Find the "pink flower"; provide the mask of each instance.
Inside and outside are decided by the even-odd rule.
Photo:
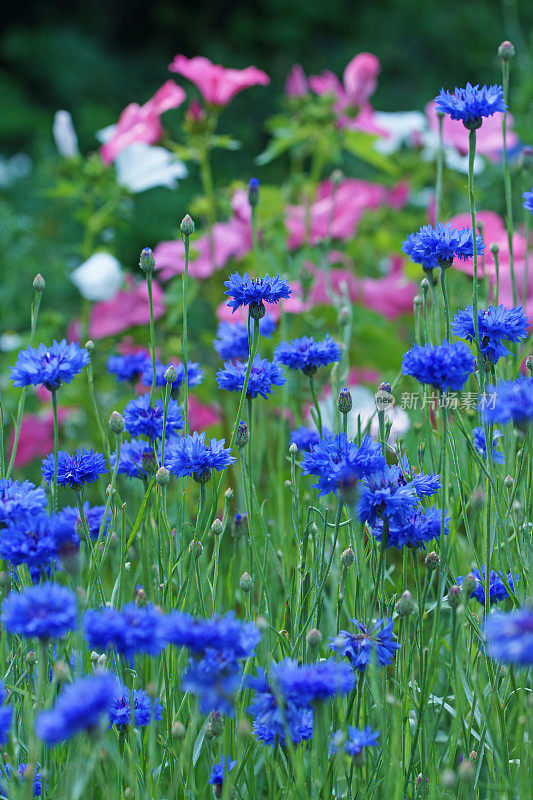
[[[221,415],[220,408],[216,405],[206,405],[197,400],[194,395],[189,394],[189,424],[191,432],[204,430],[208,427],[218,424],[221,420]]]
[[[344,87],[346,98],[349,104],[355,106],[362,106],[375,91],[377,84],[377,77],[380,71],[380,63],[375,55],[364,52],[355,56],[346,67],[343,76]]]
[[[308,238],[311,245],[327,237],[344,239],[351,238],[355,233],[357,225],[365,210],[376,209],[385,202],[391,203],[397,208],[402,206],[406,199],[406,189],[404,184],[391,190],[381,185],[358,179],[346,179],[335,188],[333,182],[328,180],[321,183],[318,190],[318,200],[311,205],[309,210],[303,205],[287,207],[287,226],[289,233],[288,247],[292,249],[299,246]]]
[[[309,87],[308,82],[301,64],[294,64],[289,73],[285,85],[285,95],[290,98],[293,97],[303,97],[307,95]]]
[[[504,275],[509,263],[509,253],[507,232],[504,221],[499,215],[491,211],[478,211],[476,215],[476,222],[482,224],[483,238],[485,245],[485,252],[482,260],[478,255],[478,271],[481,276],[484,268],[484,273],[495,277],[494,258],[490,249],[490,244],[495,243],[499,246],[500,273]],[[515,232],[513,236],[513,252],[515,261],[524,257],[526,248],[526,240],[522,234]],[[450,220],[452,227],[471,227],[471,218],[469,213],[464,213],[455,216]],[[470,259],[465,261],[454,261],[454,268],[473,276],[473,261]]]
[[[189,274],[193,277],[203,279],[209,278],[215,271],[223,268],[230,259],[242,259],[252,248],[251,215],[247,192],[239,189],[234,195],[232,201],[233,216],[226,222],[216,222],[211,231],[211,238],[207,233],[196,239],[192,238],[189,266]],[[154,255],[162,280],[167,280],[177,274],[184,273],[184,243],[180,240],[160,242],[154,250]]]
[[[476,152],[486,156],[490,160],[494,162],[500,160],[503,147],[502,124],[503,113],[497,112],[492,116],[484,119],[482,126],[478,129],[476,137]],[[443,121],[443,145],[454,146],[461,155],[468,154],[468,134],[461,120],[453,120],[446,115]],[[425,110],[430,128],[438,134],[438,118],[434,106],[434,100],[425,105]],[[518,144],[518,137],[512,129],[513,121],[512,115],[507,114],[507,146],[509,150]]]
[[[216,106],[224,106],[241,90],[257,85],[266,85],[271,81],[267,74],[253,65],[242,70],[234,69],[227,69],[220,65],[214,64],[208,59],[201,56],[197,56],[190,59],[183,55],[176,55],[173,61],[169,66],[169,70],[179,74],[189,79],[198,87],[206,102]]]
[[[160,119],[161,114],[170,109],[176,108],[182,104],[186,96],[184,90],[173,81],[169,79],[155,94],[151,99],[142,106],[132,102],[122,111],[112,136],[100,149],[101,157],[105,164],[110,164],[117,156],[121,152],[130,145],[136,142],[143,142],[149,144],[154,144],[161,138],[163,131]]]
[[[137,285],[130,275],[126,280],[129,288],[117,292],[111,300],[96,303],[92,306],[89,328],[90,338],[102,338],[115,335],[134,326],[148,324],[150,319],[147,283],[143,281]],[[164,314],[163,291],[157,282],[153,279],[152,284],[154,318],[159,318]]]
[[[43,414],[35,415],[27,414],[23,416],[19,437],[17,451],[14,462],[14,467],[24,467],[34,459],[43,457],[52,451],[54,446],[53,425],[53,413],[51,409],[46,409]],[[72,414],[73,409],[66,407],[58,407],[58,423],[62,422]],[[14,443],[14,429],[10,436],[10,453]],[[47,391],[48,400],[51,394]]]

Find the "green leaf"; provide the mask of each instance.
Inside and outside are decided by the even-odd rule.
[[[354,155],[367,163],[392,175],[398,175],[398,167],[387,157],[375,150],[373,144],[378,137],[363,131],[349,130],[344,130],[343,135],[343,140],[344,148]]]
[[[143,500],[140,507],[139,512],[136,519],[132,530],[126,545],[125,552],[129,549],[140,527],[146,508],[148,500],[155,482],[155,474],[151,480]]]

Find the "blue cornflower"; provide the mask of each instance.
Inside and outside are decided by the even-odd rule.
[[[77,523],[79,519],[79,513],[77,508],[66,506],[58,512],[50,516],[50,525],[52,534],[55,541],[58,554],[62,555],[79,548],[80,540],[77,531]],[[84,506],[89,507],[87,502]]]
[[[436,473],[428,474],[415,472],[409,463],[407,457],[403,453],[401,461],[398,467],[398,483],[405,485],[411,481],[419,498],[430,496],[437,493],[441,488],[440,474]]]
[[[40,343],[38,348],[27,347],[19,352],[17,362],[11,369],[11,378],[15,386],[21,387],[42,384],[50,391],[57,390],[62,383],[70,383],[75,376],[89,363],[89,353],[77,343],[69,343],[64,339],[58,343],[55,339],[50,347]]]
[[[523,207],[527,210],[531,211],[533,214],[533,188],[531,191],[523,193]]]
[[[189,659],[189,665],[182,677],[182,691],[198,696],[200,712],[207,714],[213,711],[230,716],[234,715],[234,699],[241,682],[242,672],[237,659],[230,651],[221,651],[208,649],[201,659]]]
[[[35,731],[38,737],[44,740],[48,746],[52,747],[64,740],[68,739],[85,730],[90,731],[98,726],[103,718],[108,714],[111,707],[120,690],[120,684],[116,676],[110,673],[102,672],[89,676],[85,676],[64,687],[53,709],[49,711],[41,712],[37,717],[35,724]]]
[[[76,450],[74,456],[65,451],[59,451],[58,460],[57,483],[61,486],[68,486],[78,491],[85,483],[92,483],[98,480],[99,476],[108,472],[105,462],[105,458],[101,453],[83,448]],[[44,479],[50,485],[54,478],[54,454],[52,453],[43,460],[41,472]]]
[[[249,353],[249,346],[247,326],[239,322],[234,324],[227,322],[220,322],[217,329],[217,338],[212,342],[215,350],[223,361],[243,360],[247,360]],[[274,318],[268,314],[260,321],[260,334],[265,337],[270,338],[275,329],[276,325]]]
[[[153,700],[143,689],[130,691],[125,685],[114,700],[109,710],[110,720],[110,725],[115,724],[118,728],[123,729],[132,723],[138,727],[143,727],[149,724],[152,720],[157,721],[162,719],[162,707],[160,703],[157,699]]]
[[[4,705],[4,702],[6,695],[4,684],[0,681],[0,744],[2,745],[6,744],[9,739],[9,735],[12,723],[13,715],[13,707],[8,705]]]
[[[330,637],[330,649],[344,656],[350,661],[354,668],[362,672],[366,669],[368,665],[375,662],[380,666],[391,665],[396,651],[400,646],[393,638],[393,620],[389,619],[376,619],[373,624],[373,630],[355,619],[350,620],[357,629],[358,633],[351,633],[343,629],[336,636]]]
[[[380,446],[367,435],[362,441],[359,447],[348,439],[345,433],[334,436],[326,436],[311,446],[309,452],[304,454],[304,458],[302,462],[302,475],[315,475],[319,480],[313,487],[319,489],[320,496],[333,492],[337,494],[339,482],[348,479],[358,480],[383,468],[386,462],[382,454]]]
[[[472,230],[466,227],[462,229],[452,228],[449,222],[445,225],[438,222],[434,229],[431,225],[422,226],[417,233],[411,234],[404,242],[402,246],[403,252],[410,256],[412,261],[419,264],[425,269],[431,269],[438,266],[443,268],[450,267],[454,259],[466,260],[473,257]],[[477,251],[480,256],[484,251],[484,245],[480,235],[476,233]]]
[[[149,476],[148,468],[155,464],[154,447],[148,442],[144,440],[132,439],[133,440],[123,442],[120,451],[118,473],[126,475],[131,478],[147,479]],[[116,450],[110,456],[110,464],[113,469],[116,461]],[[166,453],[165,454],[165,462],[167,462]]]
[[[277,743],[284,744],[287,732],[294,744],[298,744],[302,741],[311,739],[313,735],[313,709],[303,706],[297,705],[290,700],[281,697],[282,705],[277,701],[280,696],[279,689],[274,692],[268,681],[262,668],[258,668],[256,676],[249,676],[246,680],[246,685],[255,691],[253,701],[247,710],[253,716],[253,732],[261,743],[274,747]]]
[[[122,355],[114,355],[109,357],[107,363],[107,371],[115,376],[121,382],[133,382],[138,379],[141,374],[146,363],[150,357],[148,352],[144,351]]]
[[[125,428],[134,437],[145,436],[151,440],[161,439],[163,435],[164,405],[161,399],[156,400],[155,406],[151,406],[149,393],[145,393],[127,404],[123,412]],[[165,436],[170,436],[183,427],[183,419],[181,410],[174,398],[169,398],[167,412]]]
[[[209,443],[205,443],[205,432],[194,431],[192,435],[187,435],[171,441],[168,450],[168,469],[178,477],[192,476],[197,482],[204,483],[208,481],[211,475],[211,470],[221,471],[234,463],[236,459],[232,456],[229,448],[224,448],[225,440],[211,439]]]
[[[483,427],[478,426],[473,429],[474,443],[477,451],[485,458],[487,457],[487,453],[485,431]],[[501,464],[505,462],[504,454],[496,449],[499,443],[499,439],[503,437],[503,434],[498,430],[493,430],[493,443],[492,458],[494,462]]]
[[[484,422],[506,424],[512,421],[519,425],[524,425],[533,421],[533,378],[521,376],[515,380],[505,382],[494,386],[489,384],[486,388],[486,395],[482,398],[478,407],[481,413]]]
[[[247,398],[254,398],[260,395],[266,399],[273,391],[273,386],[282,386],[286,381],[283,371],[277,364],[261,358],[256,354],[251,370],[247,390]],[[243,389],[247,367],[247,362],[235,361],[237,362],[226,362],[218,372],[216,377],[219,388],[229,391],[239,392]]]
[[[278,275],[271,278],[268,274],[259,279],[251,279],[246,272],[241,276],[235,271],[224,284],[228,288],[224,293],[230,297],[226,304],[235,312],[241,306],[249,306],[250,315],[259,319],[264,316],[265,312],[264,302],[278,304],[281,300],[289,298],[292,292],[287,281]]]
[[[237,763],[237,761],[231,759],[229,755],[227,758],[222,757],[221,761],[213,765],[208,783],[215,787],[215,792],[220,796],[224,780]]]
[[[0,557],[8,561],[15,566],[26,563],[31,570],[44,570],[55,558],[57,554],[57,544],[54,521],[41,512],[30,521],[12,522],[6,528],[0,529]]]
[[[290,433],[290,444],[294,443],[300,452],[304,452],[309,451],[312,445],[316,445],[321,441],[321,437],[318,431],[302,426]],[[334,434],[327,428],[323,428],[323,435],[324,439],[333,438]]]
[[[157,656],[166,645],[164,618],[163,614],[150,604],[140,608],[133,602],[126,605],[120,610],[110,607],[87,610],[83,616],[83,623],[84,635],[89,647],[102,650],[112,647],[131,662],[135,654],[144,653],[153,656]]]
[[[270,679],[285,700],[301,707],[309,707],[318,702],[322,702],[338,694],[347,694],[353,689],[355,679],[352,671],[347,664],[329,659],[310,664],[299,665],[295,660],[288,658],[270,667]]]
[[[424,548],[426,543],[434,539],[439,539],[442,533],[448,535],[450,516],[444,516],[444,529],[442,523],[442,509],[431,507],[426,509],[418,508],[410,512],[403,517],[397,518],[390,522],[387,543],[387,547],[403,548],[403,546]],[[383,528],[383,520],[378,520],[372,529],[372,533],[376,540],[381,541]]]
[[[503,340],[518,343],[527,336],[528,324],[528,317],[524,312],[522,306],[507,309],[502,305],[492,306],[478,311],[479,336],[481,345],[481,350],[486,359],[495,363],[502,357],[510,355],[510,351],[502,344]],[[469,306],[455,314],[452,330],[456,336],[471,342],[475,341],[475,335],[473,315],[473,306]]]
[[[469,376],[475,369],[475,360],[469,348],[461,342],[451,344],[445,339],[441,346],[428,344],[423,347],[416,344],[403,355],[402,370],[404,374],[413,376],[421,383],[431,385],[434,389],[458,391],[462,389]]]
[[[77,605],[75,595],[67,588],[51,582],[23,589],[20,594],[12,591],[6,598],[2,607],[2,624],[9,633],[16,634],[27,638],[36,637],[40,639],[61,638],[76,627]]]
[[[491,605],[502,601],[508,598],[509,594],[501,577],[501,574],[495,570],[491,569],[489,577],[489,597]],[[486,569],[484,565],[480,572],[477,568],[472,570],[469,574],[473,576],[477,581],[476,587],[469,597],[474,598],[483,606],[485,605],[485,581]],[[518,574],[509,573],[507,576],[507,582],[511,590],[515,592],[515,583],[518,579]],[[461,576],[458,579],[458,585],[462,586],[465,577]]]
[[[504,91],[502,86],[494,85],[489,87],[485,85],[481,86],[468,83],[465,88],[455,87],[454,93],[442,89],[435,99],[435,110],[450,116],[454,120],[461,120],[467,129],[473,130],[481,126],[483,118],[492,116],[495,112],[504,112],[508,109],[504,99]]]
[[[237,658],[247,658],[254,654],[255,649],[261,638],[258,628],[252,623],[242,622],[235,618],[233,611],[221,616],[216,615],[210,619],[195,619],[189,615],[181,612],[174,612],[166,618],[166,638],[170,643],[188,648],[195,654],[201,654],[209,650],[215,650],[233,654]]]
[[[491,614],[486,621],[485,627],[486,649],[489,656],[499,662],[527,667],[533,665],[533,610],[529,607],[523,607],[506,614]]]
[[[9,762],[4,765],[5,774],[9,781],[8,786],[11,786],[13,782],[12,778],[15,777],[15,782],[20,786],[26,778],[26,770],[29,764],[25,763],[19,764],[18,768],[14,774]],[[33,770],[33,797],[41,797],[42,786],[40,766],[38,763]],[[0,781],[0,795],[2,798],[7,797],[11,797],[9,790]]]
[[[184,366],[181,362],[165,364],[156,361],[156,387],[162,388],[166,388],[167,383],[165,378],[165,374],[169,366],[173,366],[176,371],[176,378],[172,385],[172,391],[176,391],[181,387],[184,377]],[[188,386],[192,388],[201,384],[203,380],[203,371],[197,362],[188,361],[187,374]],[[153,369],[151,361],[147,360],[145,363],[141,376],[142,383],[146,386],[151,386],[153,381]]]
[[[363,730],[348,726],[348,736],[344,742],[343,746],[346,753],[353,757],[360,755],[364,747],[372,746],[376,746],[379,735],[379,731],[373,731],[370,726],[366,726]],[[337,753],[337,748],[333,742],[331,749],[332,753]]]
[[[378,518],[387,517],[389,521],[400,525],[407,516],[413,513],[418,500],[414,482],[404,483],[400,478],[401,473],[398,467],[385,466],[385,468],[372,474],[360,483],[360,495],[357,510],[361,522],[367,522],[372,526],[376,524]]]
[[[5,526],[11,521],[21,524],[32,522],[35,516],[45,509],[47,501],[44,489],[40,487],[36,488],[34,484],[29,481],[19,482],[9,478],[0,480],[0,529]]]
[[[341,359],[342,352],[340,347],[327,333],[323,341],[315,341],[314,337],[304,336],[298,339],[294,339],[290,343],[282,342],[277,346],[274,352],[274,359],[292,370],[301,370],[307,375],[315,373],[319,367],[328,365]]]

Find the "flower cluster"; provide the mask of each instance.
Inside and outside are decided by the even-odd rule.
[[[302,474],[317,476],[318,482],[313,486],[318,489],[320,497],[333,491],[337,495],[338,489],[338,484],[345,481],[358,480],[379,470],[385,466],[385,460],[378,444],[372,441],[371,436],[366,436],[359,447],[343,433],[332,436],[325,436],[315,444],[310,444],[309,451],[305,453],[302,465]]]
[[[302,426],[297,429],[292,431],[290,435],[290,443],[295,444],[300,452],[305,452],[310,450],[312,445],[315,445],[319,443],[321,439],[320,433],[314,429],[310,429]],[[334,434],[326,428],[323,428],[323,438],[333,438]]]
[[[70,383],[75,376],[89,363],[89,352],[75,343],[69,343],[64,339],[57,343],[55,339],[50,347],[40,343],[38,348],[29,347],[19,352],[16,364],[11,369],[11,378],[15,386],[21,387],[42,384],[51,391],[57,390],[62,383]]]
[[[469,377],[475,370],[475,360],[468,347],[461,342],[450,344],[445,339],[441,346],[428,344],[422,347],[416,344],[404,354],[402,368],[404,374],[413,376],[421,383],[428,384],[442,391],[448,390],[457,391],[461,390]]]
[[[403,252],[410,257],[413,262],[421,265],[424,270],[431,270],[437,266],[444,268],[451,266],[454,259],[466,260],[473,257],[473,250],[472,231],[468,228],[452,228],[449,221],[446,225],[438,222],[434,229],[431,225],[422,226],[417,233],[411,233],[402,245]],[[485,249],[480,235],[476,233],[477,249],[478,254],[482,254]]]
[[[515,308],[507,309],[502,305],[492,306],[478,311],[479,338],[483,355],[488,360],[495,363],[502,357],[509,355],[509,350],[503,345],[503,341],[518,342],[527,337],[528,319],[521,306]],[[475,333],[472,306],[469,306],[455,314],[452,331],[455,335],[470,342],[475,341]]]
[[[256,355],[251,368],[247,390],[247,397],[252,399],[260,395],[266,399],[273,391],[273,386],[282,386],[286,381],[282,369],[276,364]],[[229,391],[241,392],[244,386],[247,369],[247,363],[236,361],[235,363],[226,362],[218,372],[216,377],[219,388]]]
[[[533,378],[521,376],[515,380],[505,382],[494,386],[489,384],[486,388],[486,393],[494,397],[494,404],[480,404],[479,409],[484,422],[506,424],[512,421],[519,425],[525,425],[533,421]]]
[[[489,596],[490,604],[501,602],[509,597],[509,593],[502,578],[500,573],[495,570],[491,569],[489,575]],[[470,598],[476,599],[480,605],[485,606],[485,583],[486,569],[483,565],[480,572],[477,568],[471,571],[468,577],[473,576],[476,581],[476,588],[470,593]],[[513,593],[515,590],[515,583],[518,579],[518,575],[510,573],[506,577],[507,584]],[[458,585],[462,587],[465,578],[461,575],[458,579]]]
[[[292,370],[300,370],[307,374],[313,374],[320,367],[339,361],[341,357],[341,347],[327,334],[323,341],[317,341],[312,337],[305,336],[290,342],[281,342],[276,348],[274,352],[275,359]]]
[[[375,620],[372,627],[366,625],[355,619],[350,619],[357,630],[354,634],[342,629],[336,636],[330,637],[330,649],[347,658],[355,669],[362,672],[371,664],[376,663],[379,667],[391,665],[396,651],[400,646],[393,638],[393,619],[379,619]]]
[[[160,399],[156,400],[155,407],[150,404],[150,395],[146,393],[128,402],[123,411],[124,421],[126,430],[134,437],[145,436],[151,440],[162,439],[164,422],[164,402]],[[173,398],[169,398],[167,410],[165,433],[167,437],[173,435],[183,427],[183,416],[180,408]]]

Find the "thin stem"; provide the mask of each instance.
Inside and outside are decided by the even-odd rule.
[[[51,395],[53,414],[54,440],[54,466],[53,489],[53,509],[54,513],[57,512],[58,498],[57,499],[58,491],[57,479],[58,477],[58,414],[57,393],[57,389],[51,389]]]
[[[444,115],[438,111],[438,143],[436,167],[435,207],[435,224],[439,223],[442,197],[442,180],[444,155],[443,140],[443,123]]]
[[[155,332],[154,321],[153,304],[152,281],[152,274],[149,270],[146,275],[149,302],[150,324],[150,349],[153,375],[152,379],[152,383],[150,391],[150,405],[153,405],[156,386],[156,363],[155,340]]]
[[[380,546],[380,552],[376,582],[371,604],[371,613],[373,613],[378,597],[380,590],[385,604],[384,572],[386,551],[389,531],[389,522],[388,517],[384,517],[383,520],[382,536]]]
[[[474,129],[469,131],[469,153],[468,180],[469,202],[471,219],[473,252],[473,265],[474,269],[473,282],[473,297],[472,301],[473,311],[473,320],[478,359],[478,364],[480,375],[481,392],[484,388],[484,359],[482,354],[479,330],[478,307],[478,274],[477,241],[476,213],[474,189],[474,165],[476,146],[476,130]]]
[[[447,292],[446,283],[446,273],[447,269],[444,267],[440,267],[440,280],[443,299],[444,310],[445,324],[445,335],[447,340],[450,341],[450,316],[448,296]]]
[[[322,437],[323,428],[322,423],[322,417],[317,395],[316,388],[314,382],[314,378],[313,374],[308,374],[308,377],[311,394],[317,417],[317,425],[320,436]]]
[[[188,293],[188,275],[189,261],[190,239],[190,235],[183,235],[184,246],[185,250],[184,269],[182,280],[182,309],[183,325],[182,344],[183,378],[183,397],[184,427],[185,435],[189,434],[188,394]]]

